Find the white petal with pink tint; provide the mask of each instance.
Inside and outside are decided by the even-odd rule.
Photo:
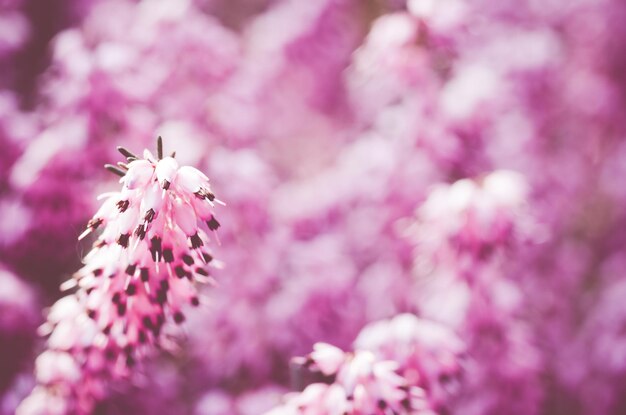
[[[208,185],[209,180],[208,177],[198,170],[190,166],[183,166],[177,171],[176,186],[183,190],[192,193],[198,192],[204,185]]]
[[[130,208],[120,216],[119,221],[119,233],[122,234],[130,233],[137,225],[139,216],[139,210],[136,208]]]
[[[154,172],[154,167],[149,161],[145,160],[135,160],[128,165],[129,169],[125,176],[120,180],[129,189],[136,189],[144,186],[148,184]]]
[[[68,412],[68,403],[63,395],[51,393],[51,391],[42,387],[36,387],[33,391],[19,406],[16,411],[16,415],[66,415]]]
[[[214,210],[214,206],[206,200],[198,198],[194,198],[191,202],[194,209],[196,213],[197,217],[204,221],[209,220],[213,215]]]
[[[69,353],[57,352],[48,350],[41,354],[35,361],[35,370],[39,381],[45,384],[54,382],[60,380],[64,380],[68,379],[74,381],[80,377],[80,372],[77,364]]]
[[[327,343],[317,343],[313,346],[314,350],[310,355],[322,373],[326,375],[335,374],[338,370],[345,360],[345,353],[340,349]]]
[[[162,206],[164,201],[163,192],[156,186],[148,186],[144,192],[144,196],[141,202],[141,213],[144,214],[151,209],[157,213],[158,213]]]
[[[175,221],[180,228],[187,236],[191,236],[197,233],[197,219],[195,215],[193,207],[190,205],[178,200],[175,205],[174,213]]]
[[[176,174],[178,168],[178,164],[174,158],[170,157],[166,157],[159,161],[157,165],[155,170],[157,177],[159,183],[164,187],[166,182],[171,184],[173,181]]]

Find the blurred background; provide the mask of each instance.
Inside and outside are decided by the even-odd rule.
[[[34,386],[33,365],[45,342],[35,332],[45,318],[45,310],[61,296],[58,285],[76,271],[89,247],[76,239],[98,206],[96,195],[120,186],[101,166],[120,159],[114,148],[120,144],[136,152],[154,147],[156,135],[163,135],[166,152],[176,151],[180,163],[197,166],[211,178],[216,195],[228,205],[219,211],[221,244],[214,251],[225,267],[214,273],[219,285],[204,291],[208,305],[190,314],[173,350],[163,350],[143,364],[131,381],[115,383],[97,414],[259,415],[279,404],[295,383],[289,369],[290,358],[307,354],[320,340],[350,351],[364,326],[406,312],[452,330],[465,345],[455,382],[432,402],[437,414],[613,415],[626,414],[626,185],[626,3],[621,0],[140,0],[0,0],[0,414],[10,414]],[[427,392],[449,379],[430,379]]]

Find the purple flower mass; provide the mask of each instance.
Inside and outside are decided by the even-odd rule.
[[[623,415],[626,411],[626,188],[619,178],[626,176],[626,4],[619,0],[231,0],[50,0],[0,0],[0,415],[181,415]]]

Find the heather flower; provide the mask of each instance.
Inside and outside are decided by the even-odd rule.
[[[269,415],[312,414],[328,415],[355,414],[385,414],[389,413],[430,415],[435,413],[429,409],[428,398],[423,390],[416,385],[410,383],[398,373],[398,366],[396,362],[379,360],[370,351],[358,350],[353,353],[345,353],[331,345],[320,343],[314,345],[314,352],[299,362],[312,370],[316,370],[333,380],[329,383],[312,383],[299,393],[287,395],[285,404],[266,413]]]
[[[64,289],[77,288],[75,293],[61,299],[52,307],[42,331],[50,334],[47,351],[38,358],[36,373],[40,385],[34,394],[26,400],[21,413],[27,414],[32,402],[44,393],[62,396],[66,402],[67,412],[88,413],[96,400],[105,395],[106,379],[127,377],[137,360],[151,351],[155,345],[167,346],[160,335],[167,321],[173,320],[178,325],[185,320],[184,311],[187,306],[197,306],[201,303],[196,283],[211,281],[207,267],[214,260],[208,248],[209,235],[221,226],[213,214],[214,205],[220,202],[212,192],[207,177],[197,169],[187,166],[179,166],[174,156],[163,157],[162,143],[159,137],[157,158],[146,150],[142,159],[122,147],[118,149],[128,160],[115,166],[107,165],[107,169],[121,177],[122,191],[104,194],[102,206],[90,221],[80,239],[102,228],[91,252],[84,259],[85,265],[70,280],[63,284]]]
[[[519,281],[512,278],[522,272],[511,258],[522,257],[525,246],[532,246],[532,231],[537,228],[526,206],[528,191],[523,176],[513,172],[495,171],[479,180],[462,179],[450,185],[443,184],[435,187],[418,212],[418,220],[413,230],[417,235],[415,270],[418,285],[416,303],[422,315],[448,325],[457,332],[465,344],[467,357],[464,361],[463,383],[455,397],[448,402],[448,408],[470,414],[497,414],[506,409],[510,413],[538,413],[542,390],[539,385],[541,358],[527,324],[522,318],[522,294]],[[512,393],[525,397],[517,402],[512,399]]]
[[[459,386],[462,373],[461,362],[465,347],[462,341],[448,328],[444,325],[408,314],[401,314],[391,319],[376,321],[363,328],[354,342],[355,353],[347,353],[336,347],[325,343],[316,343],[307,357],[293,359],[294,370],[292,374],[295,386],[304,383],[304,392],[288,394],[286,404],[269,413],[284,414],[298,413],[359,414],[381,413],[416,414],[448,413],[445,405],[450,403]]]
[[[467,258],[473,258],[487,260],[501,248],[511,247],[531,238],[532,224],[525,213],[525,206],[528,195],[528,186],[523,176],[516,172],[500,170],[489,174],[480,180],[462,179],[450,185],[442,184],[434,187],[426,201],[420,206],[418,223],[415,227],[420,258],[434,257],[445,266],[451,263],[450,258],[457,258],[454,263]]]
[[[368,350],[375,354],[377,358],[396,362],[399,367],[399,373],[413,384],[418,385],[427,391],[434,409],[440,410],[448,404],[458,391],[461,386],[461,381],[463,374],[463,365],[462,360],[466,347],[464,343],[455,332],[445,325],[434,321],[418,317],[412,314],[405,313],[396,316],[391,319],[378,321],[369,324],[361,330],[354,342],[354,348],[362,350]]]

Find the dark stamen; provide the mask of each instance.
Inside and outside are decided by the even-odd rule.
[[[162,255],[162,251],[161,240],[160,238],[155,236],[151,240],[151,245],[150,249],[152,256],[153,261],[157,261]]]
[[[146,213],[144,218],[147,222],[151,222],[154,218],[156,214],[156,213],[153,209],[149,209]]]
[[[171,153],[170,157],[175,158],[176,156],[176,151],[175,151]]]
[[[133,367],[136,363],[135,359],[131,356],[130,355],[126,357],[126,365],[129,367]]]
[[[201,189],[194,193],[194,194],[197,198],[202,199],[202,200],[207,199],[211,202],[215,200],[215,195],[207,190],[203,188],[199,188]]]
[[[110,172],[115,174],[121,177],[124,177],[126,173],[117,167],[110,164],[105,164],[104,168]]]
[[[175,268],[175,272],[178,278],[182,279],[186,274],[187,273],[184,268],[184,267],[180,265]]]
[[[116,205],[121,213],[125,212],[128,209],[129,205],[129,201],[127,200],[119,200]]]
[[[127,248],[129,243],[130,234],[128,233],[124,234],[120,234],[116,242],[121,246],[124,248]]]
[[[404,398],[400,403],[404,408],[409,409],[411,407],[411,403],[409,398]]]
[[[128,165],[125,163],[121,162],[117,162],[117,166],[121,169],[124,170],[128,170]]]
[[[184,254],[182,258],[183,262],[187,265],[189,265],[189,266],[194,264],[194,260],[190,255],[186,254]]]
[[[214,216],[211,216],[210,221],[209,219],[206,223],[210,230],[214,231],[218,229],[220,227],[220,223],[216,220]]]
[[[99,218],[94,218],[88,221],[90,222],[87,223],[87,227],[92,229],[94,230],[98,228],[103,222],[103,219]]]
[[[136,294],[137,290],[136,286],[135,285],[131,283],[127,288],[126,291],[126,293],[128,296],[132,296]]]
[[[134,275],[136,270],[136,265],[134,264],[132,264],[128,266],[125,271],[128,275],[132,276]]]
[[[163,157],[163,145],[162,138],[160,135],[157,139],[157,156],[160,161]]]
[[[161,305],[166,303],[167,299],[167,297],[166,292],[162,290],[158,290],[156,299],[157,303],[161,304]]]
[[[174,321],[178,324],[184,322],[185,318],[182,312],[178,311],[174,314]]]
[[[164,260],[166,263],[170,263],[174,261],[174,258],[173,251],[171,248],[167,248],[163,250],[163,256]]]
[[[121,154],[127,158],[131,158],[138,159],[138,156],[137,156],[127,149],[121,146],[118,146],[117,149]]]
[[[146,234],[146,230],[144,225],[143,224],[139,224],[135,231],[135,235],[137,236],[142,240],[145,238]]]
[[[142,282],[148,282],[149,280],[149,269],[147,268],[141,268],[140,271],[140,275]]]
[[[193,249],[199,248],[199,247],[203,246],[203,242],[198,233],[196,233],[190,237],[191,244]]]

